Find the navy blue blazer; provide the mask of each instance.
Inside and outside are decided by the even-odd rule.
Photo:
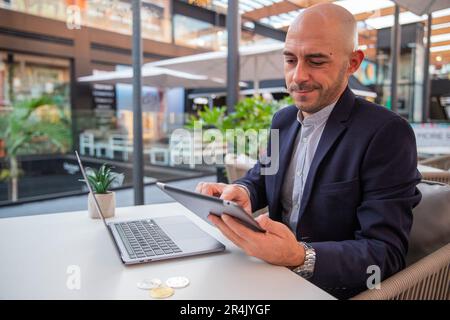
[[[385,108],[355,97],[348,86],[339,99],[328,119],[308,173],[300,208],[296,239],[310,243],[317,253],[314,275],[310,281],[339,298],[347,298],[367,288],[366,281],[374,272],[368,266],[375,265],[381,269],[381,281],[404,268],[409,234],[412,224],[412,210],[420,201],[421,195],[416,186],[422,177],[417,169],[417,153],[414,133],[407,121]],[[255,211],[268,205],[270,218],[281,222],[281,187],[292,155],[295,138],[301,125],[297,120],[297,106],[289,106],[275,113],[272,122],[272,129],[279,129],[279,158],[266,165],[258,163],[236,182],[245,185],[250,191],[252,210]],[[261,175],[261,167],[279,164],[277,174]],[[271,156],[269,139],[268,156]]]

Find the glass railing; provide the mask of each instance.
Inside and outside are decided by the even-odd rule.
[[[51,136],[43,135],[33,144],[24,145],[15,159],[18,174],[11,175],[12,164],[10,155],[11,141],[7,142],[7,147],[2,150],[3,154],[0,158],[0,206],[10,204],[72,195],[87,191],[85,185],[78,180],[82,178],[74,154],[74,148],[62,152],[58,149],[43,149],[36,153],[36,143],[48,147]],[[78,151],[86,167],[98,169],[102,164],[106,163],[114,167],[113,171],[124,174],[124,180],[113,188],[132,187],[133,159],[133,113],[129,111],[120,111],[108,114],[98,112],[94,110],[72,110],[71,127],[73,134],[73,144]],[[183,113],[173,113],[143,112],[143,132],[144,184],[152,184],[159,180],[165,182],[199,177],[216,173],[216,166],[202,159],[202,150],[192,149],[189,140],[171,139],[174,132],[185,127],[184,123],[187,116]],[[0,117],[6,118],[9,111],[0,113]],[[195,155],[195,162],[192,162],[191,155]],[[186,130],[188,135],[192,131]]]

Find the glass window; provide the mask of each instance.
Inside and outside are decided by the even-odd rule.
[[[4,8],[67,22],[73,29],[78,25],[91,27],[131,35],[132,18],[131,1],[85,0],[12,0],[7,2],[3,1],[0,2],[0,8]],[[171,27],[169,7],[169,0],[142,1],[141,16],[142,36],[149,39],[166,42],[171,42]]]

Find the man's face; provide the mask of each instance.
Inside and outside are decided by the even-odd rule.
[[[301,25],[297,28],[291,28],[286,38],[284,54],[284,69],[286,85],[298,108],[302,111],[307,114],[315,113],[336,100],[345,88],[347,84],[350,72],[349,63],[351,53],[346,52],[345,47],[340,43],[338,39],[333,38],[331,30],[327,28],[318,28],[318,30],[311,28],[306,29]]]

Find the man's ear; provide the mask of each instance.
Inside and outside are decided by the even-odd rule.
[[[351,75],[352,74],[358,69],[364,58],[364,54],[362,50],[357,50],[353,52],[352,52],[350,57],[348,71]]]

